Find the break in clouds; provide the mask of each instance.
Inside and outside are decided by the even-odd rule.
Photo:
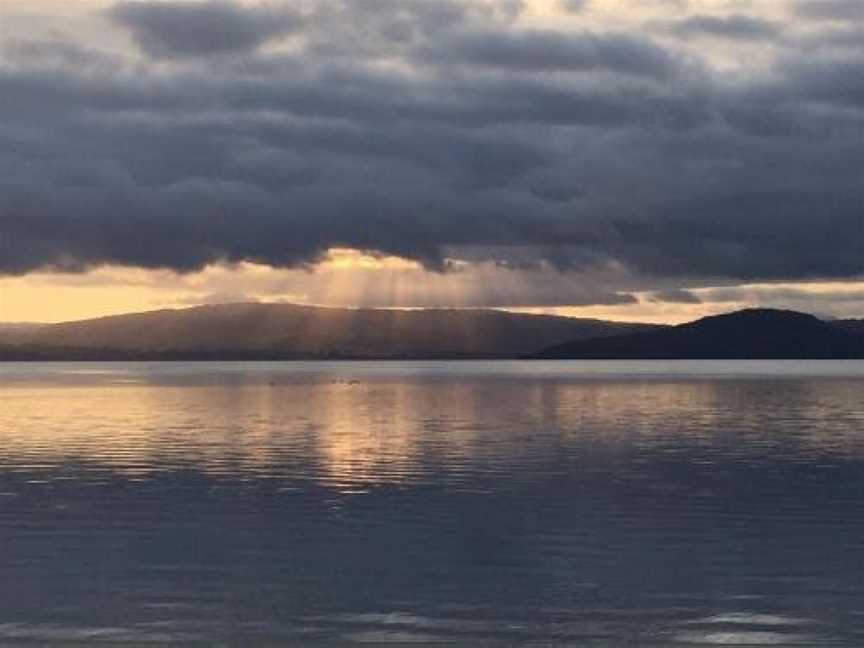
[[[860,0],[789,0],[784,2],[668,2],[621,4],[589,0],[542,4],[515,0],[300,0],[291,2],[139,1],[65,8],[59,21],[46,3],[5,7],[0,49],[0,274],[15,275],[46,268],[73,272],[107,264],[192,271],[213,263],[247,261],[279,267],[307,267],[335,246],[404,257],[441,271],[479,262],[506,268],[626,276],[643,286],[655,280],[661,301],[691,303],[698,298],[678,288],[703,283],[852,279],[864,275],[864,22]],[[612,282],[594,291],[600,304],[621,287]]]

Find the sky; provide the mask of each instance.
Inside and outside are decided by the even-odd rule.
[[[829,317],[864,317],[864,2],[854,0],[488,0],[0,0],[0,321],[61,321],[116,313],[240,301],[291,302],[334,306],[495,308],[638,321],[679,322],[747,306],[791,308]]]

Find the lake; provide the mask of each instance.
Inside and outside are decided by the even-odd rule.
[[[367,642],[444,641],[473,646],[521,642],[616,646],[622,643],[864,645],[864,362],[556,362],[8,363],[0,365],[0,641],[69,642]]]

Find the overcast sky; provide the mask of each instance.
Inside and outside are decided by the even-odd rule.
[[[864,2],[853,0],[387,0],[192,1],[2,0],[0,4],[0,320],[55,320],[171,305],[258,299],[373,306],[485,306],[672,321],[747,305],[791,307],[827,315],[864,316]]]

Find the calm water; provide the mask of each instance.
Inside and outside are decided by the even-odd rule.
[[[0,364],[0,641],[264,641],[447,641],[478,645],[519,641],[619,645],[625,640],[672,643],[817,644],[864,645],[864,363],[459,362],[455,363]]]

